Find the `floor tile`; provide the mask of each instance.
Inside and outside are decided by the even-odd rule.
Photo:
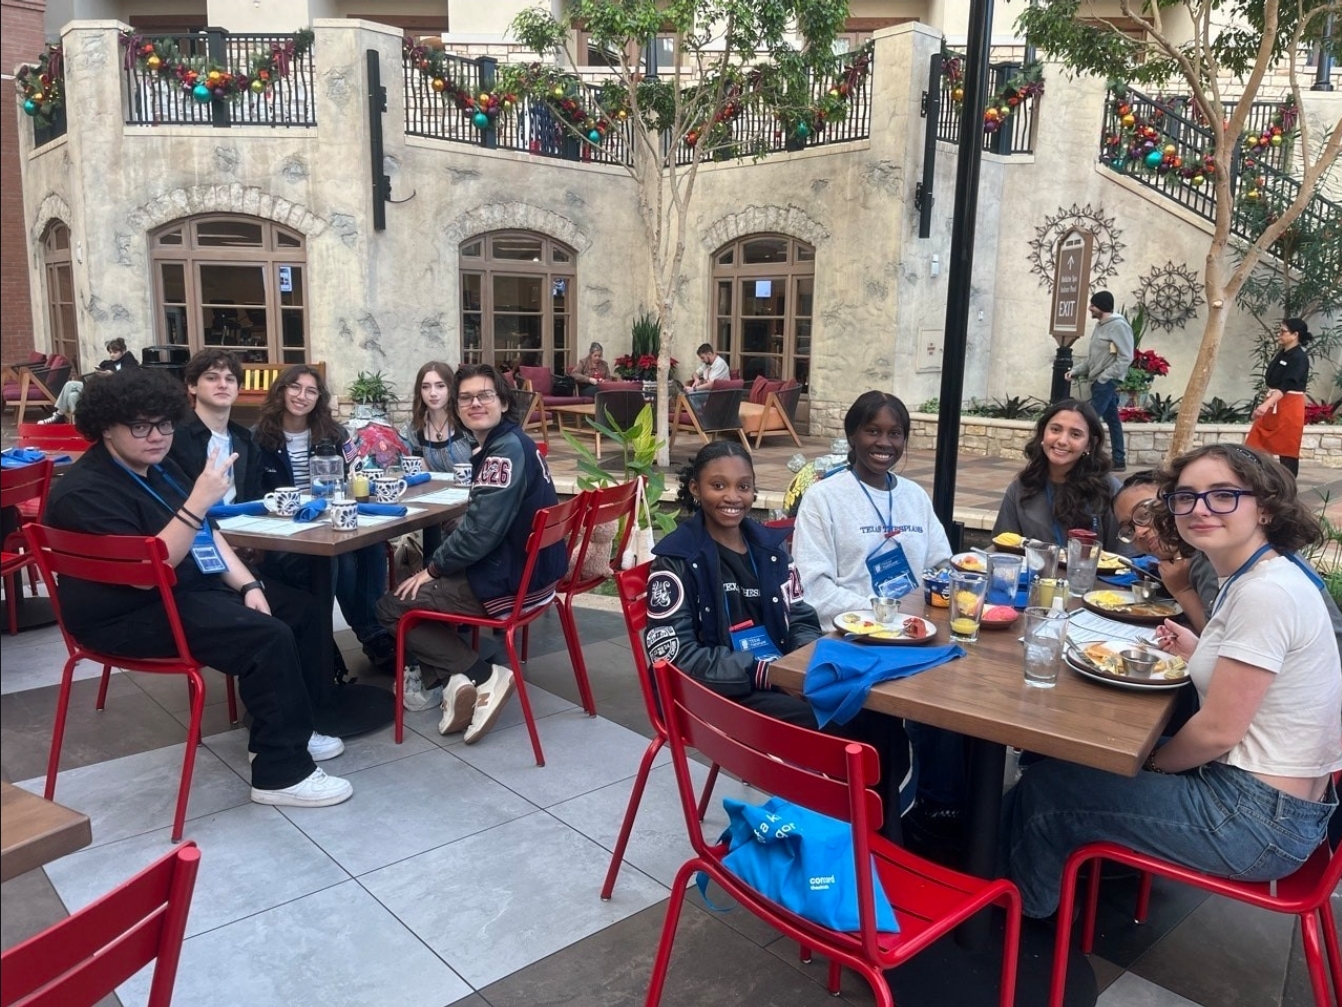
[[[184,944],[173,1003],[193,1007],[288,1007],[323,1004],[371,1007],[395,1003],[396,1007],[445,1007],[471,995],[472,989],[355,882],[350,881],[187,940]],[[146,968],[117,991],[127,1004],[145,1003],[150,973]]]
[[[457,732],[447,735],[440,735],[437,729],[441,716],[441,711],[437,706],[428,710],[417,712],[405,711],[405,726],[427,740],[444,749],[463,745],[464,732]],[[552,715],[576,709],[576,703],[528,682],[528,696],[531,702],[533,714],[539,723]],[[501,730],[525,723],[520,703],[513,698],[500,713],[491,734],[496,734]]]
[[[1116,980],[1102,993],[1096,1003],[1096,1007],[1199,1007],[1198,1002],[1187,999],[1136,975],[1127,973]]]
[[[1101,886],[1096,925],[1095,953],[1126,969],[1139,957],[1182,923],[1208,896],[1205,892],[1159,878],[1153,879],[1149,912],[1146,922],[1137,925],[1133,918],[1137,887],[1136,873],[1128,877],[1104,881]]]
[[[420,736],[407,733],[402,745],[395,745],[392,725],[379,730],[347,739],[345,751],[335,759],[322,763],[322,767],[333,775],[346,776],[359,770],[418,754],[435,748]],[[250,779],[248,753],[249,733],[247,729],[240,727],[204,737],[204,744],[244,779]]]
[[[191,820],[183,838],[196,842],[202,853],[187,932],[190,937],[349,880],[349,875],[274,808],[250,804]],[[62,900],[73,911],[91,902],[172,849],[169,827],[74,854],[48,866],[47,872]]]
[[[525,725],[500,730],[496,728],[474,745],[453,749],[456,755],[540,807],[548,807],[634,775],[647,743],[646,738],[601,718],[591,718],[578,709],[540,720],[538,729],[546,760],[545,767],[537,767]],[[664,751],[657,756],[659,765],[666,758]]]
[[[361,883],[477,990],[664,898],[667,889],[634,870],[625,869],[615,898],[605,903],[595,895],[609,858],[605,850],[547,814],[538,812],[361,877]]]
[[[1287,973],[1282,994],[1281,1007],[1316,1007],[1316,1001],[1313,994],[1311,982],[1304,957],[1301,928],[1297,925],[1294,929],[1290,957],[1287,964]],[[1335,925],[1342,930],[1342,891],[1335,891],[1332,896],[1331,907]]]
[[[281,811],[348,873],[358,876],[534,812],[533,806],[449,753],[430,746],[429,750],[407,758],[347,774],[355,792],[349,801],[330,808],[285,808]]]
[[[0,672],[0,694],[6,695],[58,684],[68,655],[58,628],[52,626],[23,632],[15,637],[5,636],[3,640],[3,668]],[[75,667],[74,680],[79,681],[100,677],[102,667],[84,660]]]
[[[131,671],[125,671],[126,677],[170,713],[189,715],[190,698],[186,676],[178,674],[155,674]],[[201,669],[206,686],[205,705],[226,704],[226,675],[209,667]]]
[[[87,814],[91,820],[94,848],[171,825],[175,808],[185,745],[179,744],[63,772],[58,775],[55,797],[58,802]],[[188,833],[192,820],[250,802],[250,786],[202,745],[197,751],[186,815]],[[35,793],[42,793],[43,780],[37,777],[17,784]]]

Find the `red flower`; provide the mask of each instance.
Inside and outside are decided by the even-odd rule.
[[[1126,423],[1148,423],[1153,421],[1150,413],[1146,410],[1142,408],[1130,407],[1120,407],[1119,412],[1120,421]]]
[[[1327,403],[1312,403],[1305,406],[1305,421],[1306,425],[1332,423],[1336,418],[1335,405]]]
[[[1168,375],[1170,367],[1169,362],[1154,351],[1146,350],[1136,350],[1132,366],[1146,373],[1156,376],[1163,376]]]

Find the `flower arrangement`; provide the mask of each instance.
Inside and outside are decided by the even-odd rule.
[[[628,354],[616,358],[613,370],[617,377],[626,380],[641,380],[648,381],[655,380],[657,376],[657,355],[650,353],[638,355]],[[671,373],[673,377],[678,362],[673,356],[670,360]]]
[[[1170,366],[1168,361],[1153,350],[1136,349],[1134,353],[1134,358],[1127,373],[1117,387],[1121,391],[1137,393],[1143,393],[1149,390],[1156,377],[1168,375]]]

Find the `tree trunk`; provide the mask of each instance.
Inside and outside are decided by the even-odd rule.
[[[1198,352],[1182,400],[1170,446],[1164,460],[1167,466],[1175,457],[1191,448],[1203,401],[1225,332],[1228,312],[1233,300],[1228,296],[1223,270],[1223,257],[1226,245],[1223,240],[1213,242],[1208,254],[1206,272],[1205,289],[1209,310]]]
[[[674,338],[674,298],[666,298],[661,305],[661,331],[657,362],[656,423],[656,436],[659,446],[657,450],[656,462],[659,467],[666,468],[670,466],[669,438],[671,418],[669,396],[670,349]]]

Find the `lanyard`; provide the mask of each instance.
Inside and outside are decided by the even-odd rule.
[[[887,472],[887,514],[883,525],[885,537],[888,539],[896,534],[893,524],[893,477]],[[879,521],[881,517],[880,511],[866,486],[851,468],[851,473],[871,505]]]
[[[118,459],[114,459],[133,479],[143,487],[146,492],[164,506],[169,513],[175,515],[178,508],[168,504],[161,496],[142,476],[132,470]],[[165,481],[185,499],[187,495],[181,488],[161,467],[157,465],[153,467]]]
[[[1253,567],[1264,554],[1274,548],[1269,542],[1258,548],[1225,582],[1220,589],[1213,605],[1211,615],[1214,616],[1221,606],[1232,584],[1246,572]]]
[[[1046,481],[1045,486],[1045,490],[1046,500],[1052,524],[1054,539],[1055,543],[1064,548],[1066,547],[1066,539],[1058,522],[1054,509],[1054,496],[1052,483]]]

